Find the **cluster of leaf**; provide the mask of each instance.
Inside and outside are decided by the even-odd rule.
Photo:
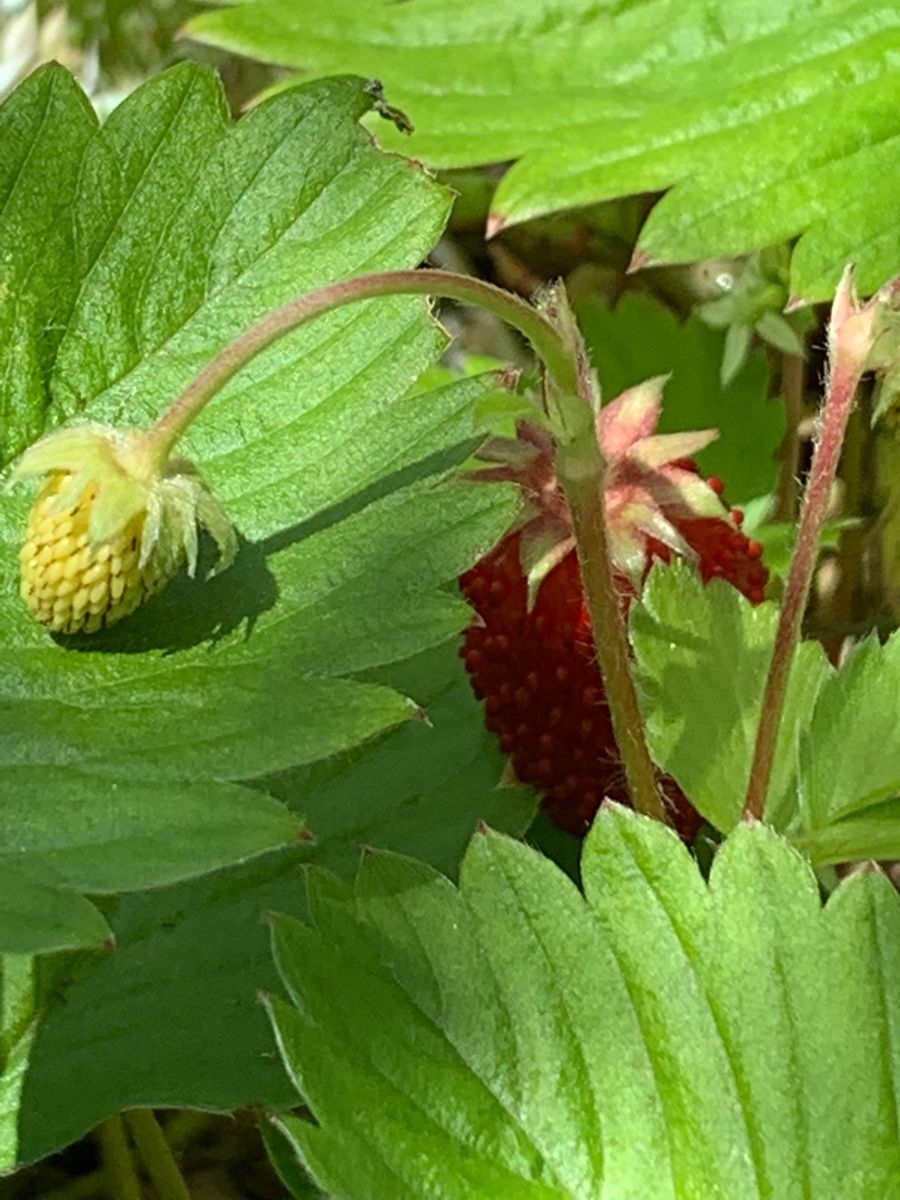
[[[443,350],[444,338],[420,301],[390,301],[328,318],[280,343],[236,379],[184,442],[237,523],[243,542],[234,570],[207,585],[182,579],[120,629],[79,644],[58,644],[30,619],[17,594],[17,556],[30,495],[25,488],[3,496],[0,518],[0,951],[4,952],[1,1166],[49,1152],[125,1106],[157,1103],[230,1108],[287,1097],[254,994],[272,973],[260,913],[270,906],[303,912],[298,867],[311,860],[351,869],[360,842],[407,848],[451,870],[478,817],[521,832],[534,802],[517,789],[494,790],[502,768],[451,652],[393,680],[384,672],[455,635],[468,611],[449,583],[503,532],[514,500],[501,489],[472,489],[441,481],[473,449],[477,412],[496,385],[490,375],[420,393],[415,382]],[[372,102],[361,80],[338,79],[278,97],[232,125],[214,73],[186,63],[146,83],[99,128],[88,101],[63,69],[48,66],[31,76],[0,110],[0,374],[3,380],[0,444],[6,462],[47,426],[70,417],[146,425],[217,351],[270,308],[327,280],[419,262],[442,230],[451,198],[416,167],[378,152],[357,122]],[[111,942],[118,948],[22,965],[23,957]],[[381,737],[376,754],[357,763],[352,748]],[[431,700],[431,729],[416,719]]]
[[[536,851],[491,832],[475,837],[463,863],[459,888],[420,863],[383,853],[366,857],[353,891],[316,872],[308,877],[313,928],[281,915],[272,921],[275,955],[293,1006],[273,997],[269,1003],[282,1054],[318,1124],[283,1115],[276,1125],[328,1193],[368,1200],[389,1196],[510,1197],[532,1200],[609,1197],[891,1200],[900,1195],[897,1099],[900,1088],[900,900],[883,874],[864,870],[844,883],[822,909],[814,876],[802,858],[764,826],[742,827],[719,849],[708,885],[676,836],[655,822],[612,806],[600,813],[583,847],[581,891]]]
[[[790,293],[806,302],[829,298],[847,260],[858,263],[862,288],[876,288],[896,269],[900,245],[894,209],[900,174],[895,144],[900,128],[900,11],[881,0],[598,0],[499,0],[412,0],[404,5],[360,0],[240,0],[190,22],[189,34],[196,39],[315,75],[349,71],[378,77],[417,127],[408,144],[388,136],[387,141],[440,168],[516,160],[494,193],[488,232],[544,214],[629,194],[668,191],[645,222],[635,252],[635,264],[683,262],[749,252],[802,235],[792,257]]]

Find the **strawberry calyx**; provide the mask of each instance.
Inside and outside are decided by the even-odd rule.
[[[662,375],[629,389],[599,410],[596,419],[598,441],[605,460],[605,509],[613,565],[637,590],[646,574],[648,548],[664,559],[664,548],[694,562],[698,558],[692,539],[684,534],[690,520],[710,520],[738,530],[715,482],[702,478],[692,458],[719,436],[715,429],[662,435],[656,432],[662,409],[662,392],[668,377]],[[466,476],[473,481],[517,483],[524,504],[515,528],[521,532],[520,551],[531,604],[546,576],[575,548],[571,518],[554,467],[554,440],[536,412],[534,420],[517,420],[515,438],[492,438],[478,451],[477,459],[491,465],[471,471]]]

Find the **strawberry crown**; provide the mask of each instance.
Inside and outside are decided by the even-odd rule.
[[[671,434],[655,433],[662,410],[662,392],[668,376],[659,376],[627,390],[599,410],[596,420],[598,441],[606,463],[605,506],[612,559],[617,569],[638,586],[645,571],[647,540],[653,538],[689,560],[696,556],[673,523],[679,519],[704,517],[733,522],[716,491],[698,474],[690,459],[719,436],[715,429]],[[526,505],[519,520],[523,561],[532,600],[543,578],[576,546],[570,516],[554,467],[554,441],[548,429],[538,421],[518,420],[516,438],[491,437],[478,452],[477,459],[494,465],[469,472],[468,479],[515,483],[520,487]]]

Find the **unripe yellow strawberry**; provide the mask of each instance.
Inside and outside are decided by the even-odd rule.
[[[146,597],[161,589],[174,573],[152,559],[142,568],[140,556],[145,518],[144,513],[133,516],[116,536],[96,547],[89,543],[89,512],[98,492],[95,485],[88,489],[71,508],[55,514],[50,503],[62,488],[66,476],[57,472],[43,488],[29,516],[26,541],[20,553],[22,597],[37,620],[53,631],[67,633],[92,633],[132,613]]]
[[[51,472],[29,515],[25,542],[20,552],[21,594],[33,616],[52,631],[69,634],[92,633],[129,615],[150,595],[160,590],[185,565],[192,576],[196,568],[198,523],[209,530],[220,548],[220,568],[232,562],[237,547],[234,531],[218,501],[206,487],[193,465],[181,460],[162,461],[154,443],[139,431],[84,425],[51,433],[24,452],[13,478]]]

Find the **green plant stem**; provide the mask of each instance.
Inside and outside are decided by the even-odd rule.
[[[794,652],[799,638],[817,555],[819,541],[855,395],[864,367],[864,359],[837,354],[829,375],[819,438],[814,454],[801,509],[798,533],[786,586],[769,674],[767,679],[744,810],[745,818],[762,819],[770,783],[778,735]]]
[[[63,1185],[41,1193],[40,1200],[82,1200],[104,1196],[110,1200],[118,1200],[118,1193],[114,1194],[108,1184],[106,1169],[102,1168],[78,1177]]]
[[[131,1148],[122,1117],[117,1115],[109,1118],[98,1127],[96,1134],[100,1146],[103,1165],[103,1175],[110,1200],[142,1200],[142,1195]]]
[[[535,308],[517,296],[475,278],[433,269],[384,272],[332,284],[293,300],[263,318],[220,352],[195,378],[148,433],[144,447],[151,446],[159,462],[165,461],[179,438],[208,403],[255,356],[292,331],[315,318],[351,304],[379,297],[401,295],[422,295],[446,298],[481,307],[507,322],[526,337],[563,390],[577,392],[577,377],[569,350],[552,324]]]
[[[560,449],[558,471],[573,523],[582,582],[590,613],[596,651],[617,745],[621,756],[632,804],[636,810],[666,823],[668,817],[646,741],[644,725],[632,674],[632,663],[625,622],[614,581],[608,543],[603,487],[604,465],[595,438],[585,439],[583,445]]]
[[[190,1200],[190,1195],[170,1147],[152,1111],[148,1109],[137,1109],[125,1113],[125,1120],[143,1164],[152,1182],[160,1200]]]
[[[632,671],[632,657],[609,544],[605,505],[606,487],[606,465],[598,439],[597,420],[601,398],[587,351],[563,288],[551,289],[545,310],[559,329],[575,366],[578,403],[573,407],[566,395],[555,392],[553,379],[546,381],[545,397],[555,425],[560,429],[557,447],[557,473],[572,518],[582,584],[589,611],[596,655],[631,801],[636,811],[667,823],[666,805],[657,782],[657,772],[650,755]]]

